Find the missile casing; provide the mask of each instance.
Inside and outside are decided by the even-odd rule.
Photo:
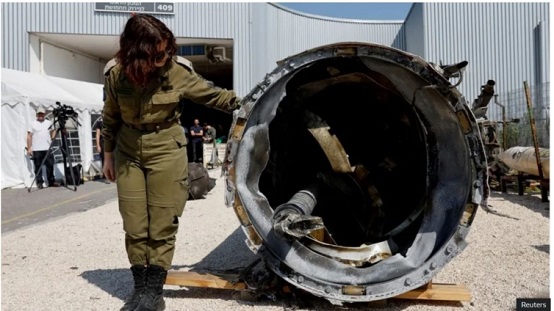
[[[498,154],[498,158],[511,169],[524,173],[536,176],[539,176],[539,172],[537,163],[537,159],[535,155],[535,147],[526,147],[516,146],[508,149]],[[545,148],[539,148],[539,155],[543,171],[543,175],[544,179],[549,179],[549,149]]]
[[[486,161],[476,121],[464,98],[450,82],[431,65],[419,57],[394,48],[373,44],[353,42],[328,45],[312,49],[280,61],[275,69],[244,98],[242,108],[235,113],[228,141],[224,169],[226,181],[226,203],[235,209],[251,250],[263,258],[270,269],[293,286],[336,303],[377,300],[395,296],[424,285],[466,246],[465,239],[479,205],[485,204],[488,193],[486,182]],[[285,238],[274,231],[276,207],[296,204],[296,210],[322,220],[324,228]],[[313,196],[310,200],[298,201],[298,193]],[[316,183],[318,191],[302,192]]]

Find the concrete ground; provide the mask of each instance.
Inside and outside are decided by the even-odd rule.
[[[77,187],[75,192],[73,185],[70,188],[62,187],[37,189],[33,187],[30,193],[27,189],[3,189],[1,192],[1,232],[3,233],[63,217],[71,213],[79,212],[83,212],[96,207],[101,206],[117,198],[115,183],[106,184],[104,179],[89,181]]]
[[[46,189],[31,193],[2,191],[2,311],[118,310],[131,292],[132,280],[124,247],[124,234],[115,196],[115,184],[108,185],[98,182],[88,182],[75,192],[61,188]],[[489,201],[491,208],[511,217],[505,218],[479,210],[468,236],[468,247],[441,271],[433,281],[467,286],[471,295],[471,302],[430,302],[418,300],[390,300],[381,310],[476,310],[514,310],[516,298],[543,298],[549,296],[549,211],[544,209],[549,204],[541,203],[538,195],[517,196],[513,193],[503,194],[494,192]],[[246,246],[245,238],[233,209],[223,205],[224,181],[218,169],[210,172],[211,177],[217,178],[216,187],[203,199],[188,202],[181,218],[172,270],[191,271],[217,271],[245,267],[257,258]],[[368,305],[363,303],[334,306],[322,298],[268,297],[255,301],[244,301],[238,291],[166,285],[163,289],[168,310],[198,311],[229,310],[251,311],[314,310],[366,310]],[[14,227],[4,231],[5,225]]]

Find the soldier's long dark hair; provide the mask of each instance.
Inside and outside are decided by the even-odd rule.
[[[156,72],[155,59],[158,53],[157,49],[157,45],[166,40],[168,44],[166,51],[168,55],[167,61],[175,54],[177,47],[175,37],[165,24],[153,16],[145,14],[134,14],[127,22],[123,31],[120,37],[120,50],[116,53],[115,57],[117,61],[122,67],[124,73],[128,79],[137,85],[143,87],[147,85],[154,76]]]

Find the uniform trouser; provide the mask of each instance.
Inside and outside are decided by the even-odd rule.
[[[44,165],[46,169],[46,175],[50,186],[55,182],[54,171],[54,159],[52,153],[51,153],[46,157],[48,150],[42,151],[33,151],[33,159],[37,184],[41,184],[44,182],[43,177],[43,173],[40,169],[42,163],[44,160]]]
[[[143,133],[123,125],[118,134],[117,145],[114,155],[119,205],[119,209],[123,219],[126,249],[131,265],[158,265],[170,270],[173,257],[178,226],[178,218],[182,215],[188,195],[189,186],[186,147],[186,141],[182,128],[178,125],[157,132]]]

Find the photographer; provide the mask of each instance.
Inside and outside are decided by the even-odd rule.
[[[56,132],[52,125],[51,121],[45,119],[45,108],[41,106],[37,109],[36,116],[36,121],[31,122],[27,137],[27,152],[33,159],[38,188],[42,190],[44,180],[40,169],[43,161],[46,168],[48,183],[49,187],[58,187],[61,185],[55,181],[54,174],[54,160],[52,154],[47,155],[52,141],[55,138]]]

